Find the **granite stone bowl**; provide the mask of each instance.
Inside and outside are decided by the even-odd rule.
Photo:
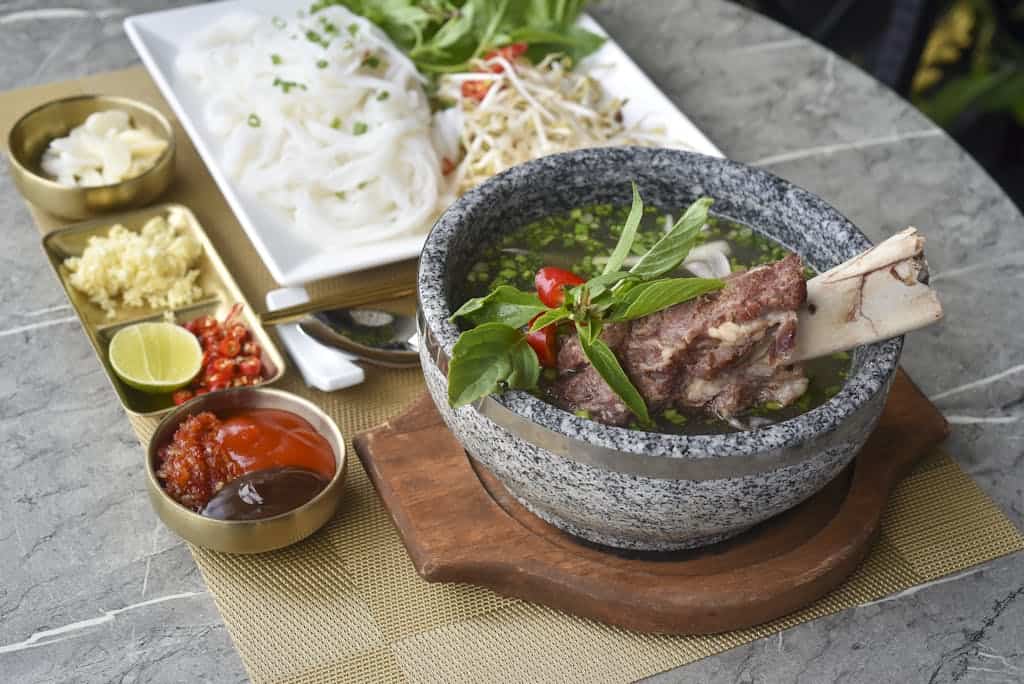
[[[418,278],[421,330],[420,358],[428,388],[445,421],[473,459],[493,473],[519,501],[543,519],[572,534],[598,544],[637,550],[678,550],[711,544],[738,534],[810,497],[836,476],[853,459],[878,421],[897,367],[903,338],[862,347],[853,352],[851,373],[841,391],[828,402],[796,418],[751,431],[720,435],[669,435],[608,426],[579,417],[521,391],[511,391],[453,410],[447,403],[446,365],[460,331],[449,319],[459,285],[483,246],[530,222],[582,206],[603,203],[630,204],[630,180],[636,180],[646,204],[677,212],[703,194],[715,198],[712,213],[747,225],[787,246],[817,270],[826,270],[869,248],[871,243],[849,220],[816,196],[766,172],[724,160],[676,150],[637,148],[602,148],[552,155],[505,171],[464,195],[441,216],[427,239],[421,257]]]

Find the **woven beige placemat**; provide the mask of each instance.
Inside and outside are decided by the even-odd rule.
[[[500,597],[488,590],[467,585],[429,584],[418,577],[388,516],[360,464],[353,454],[341,512],[322,530],[301,544],[260,556],[233,556],[191,549],[252,679],[258,682],[336,682],[383,681],[560,682],[629,681],[703,658],[813,619],[877,599],[1024,548],[1024,537],[950,457],[938,452],[924,461],[897,489],[883,521],[881,537],[864,565],[840,588],[799,612],[755,628],[709,636],[681,637],[638,634],[562,614],[546,607]],[[192,207],[252,304],[259,308],[273,282],[179,126],[177,181],[167,198]],[[312,399],[332,415],[348,439],[400,412],[424,388],[418,371],[371,371],[364,385],[329,395],[307,389],[293,369],[278,386]],[[0,130],[7,130],[21,112],[50,99],[88,91],[135,97],[171,113],[142,68],[133,69],[0,94]],[[411,277],[412,265],[406,264],[311,285],[312,294],[381,278]],[[145,442],[155,425],[152,421],[132,419],[137,434]],[[33,212],[40,231],[62,225],[52,217]]]

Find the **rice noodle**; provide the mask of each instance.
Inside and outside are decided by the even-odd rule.
[[[435,131],[422,79],[410,60],[371,22],[340,7],[330,7],[306,17],[282,19],[251,13],[235,13],[199,32],[180,54],[176,65],[181,76],[189,80],[204,100],[204,124],[221,144],[220,157],[226,171],[249,194],[283,213],[297,234],[319,245],[368,243],[402,235],[425,232],[442,208],[452,199],[441,170],[441,155],[450,152],[452,140]]]

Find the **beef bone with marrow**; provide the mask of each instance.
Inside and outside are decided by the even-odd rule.
[[[701,408],[726,419],[757,403],[773,401],[785,406],[795,401],[807,390],[808,380],[797,363],[896,336],[939,320],[943,312],[934,291],[926,286],[927,268],[923,256],[924,238],[911,228],[841,265],[805,283],[802,263],[796,255],[728,277],[723,291],[686,302],[632,322],[607,325],[601,334],[652,411],[673,407]],[[566,408],[587,411],[593,419],[613,425],[626,425],[633,415],[585,358],[576,335],[565,338],[558,356],[559,376],[552,389],[555,399]]]

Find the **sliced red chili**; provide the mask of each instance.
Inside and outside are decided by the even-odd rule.
[[[584,280],[576,274],[566,270],[555,267],[544,267],[539,269],[535,277],[535,286],[540,299],[547,307],[554,308],[562,305],[564,298],[564,288],[583,284]]]
[[[258,376],[262,370],[261,366],[261,362],[259,358],[249,356],[247,357],[243,357],[238,360],[238,369],[242,376],[253,377]]]
[[[222,356],[232,358],[238,355],[241,351],[242,344],[236,339],[229,337],[227,337],[219,341],[217,348],[218,353]]]
[[[536,354],[542,367],[549,368],[557,368],[557,337],[555,325],[549,325],[537,331],[527,333],[526,340]],[[539,315],[530,321],[530,326],[539,316]]]
[[[463,98],[478,101],[482,101],[486,95],[491,85],[490,81],[480,80],[471,80],[462,82],[461,93]]]
[[[525,54],[528,48],[526,43],[519,42],[510,44],[486,53],[484,59],[489,60],[499,56],[512,63],[517,59]],[[501,73],[503,69],[502,65],[498,64],[490,65],[490,70],[494,73]]]
[[[172,400],[175,405],[179,405],[184,403],[193,397],[194,395],[193,391],[189,389],[182,389],[174,392],[172,395]]]

